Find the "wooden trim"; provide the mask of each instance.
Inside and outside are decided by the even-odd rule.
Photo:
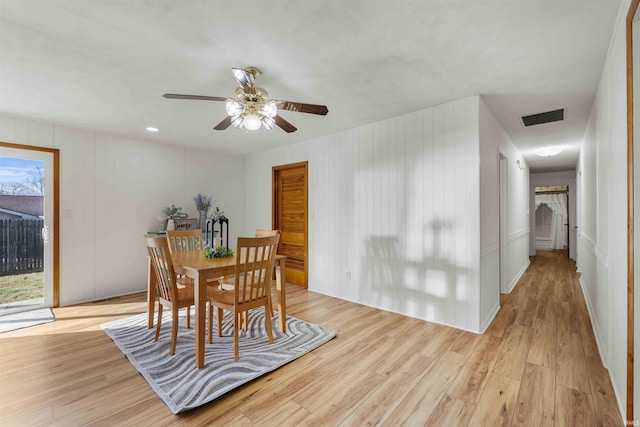
[[[640,0],[632,0],[626,18],[626,62],[627,98],[627,219],[627,338],[627,375],[626,406],[626,420],[634,420],[634,289],[634,140],[633,135],[634,131],[633,86],[633,22]]]
[[[60,307],[60,271],[59,267],[60,253],[60,239],[58,238],[60,229],[59,214],[60,188],[60,153],[59,149],[3,142],[0,141],[0,147],[12,148],[17,149],[53,153],[53,186],[53,224],[54,228],[53,249],[53,307]]]

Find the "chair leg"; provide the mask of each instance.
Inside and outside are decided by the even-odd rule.
[[[155,336],[154,341],[158,341],[160,331],[161,327],[161,321],[162,317],[163,305],[161,304],[158,305],[158,310],[157,315],[158,315],[157,319],[157,323]]]
[[[248,331],[248,310],[244,312],[244,325],[243,329],[246,331]]]
[[[187,328],[190,328],[190,316],[191,306],[189,306],[185,308],[186,310],[186,324]]]
[[[272,318],[274,315],[274,314],[272,302],[271,292],[270,292],[267,299],[267,307],[264,309],[267,310],[271,313]]]
[[[212,344],[212,339],[213,319],[214,321],[213,314],[213,304],[209,302],[208,319],[209,317],[208,330],[208,336],[209,344]]]
[[[235,360],[239,360],[239,330],[241,317],[241,313],[234,313],[234,358]]]
[[[172,308],[172,333],[171,338],[170,355],[174,355],[176,347],[177,338],[178,324],[178,310],[174,305]]]
[[[270,285],[270,287],[268,295],[268,307],[271,312],[272,317],[275,315],[274,312],[272,300],[273,300],[273,289],[277,289],[276,285],[275,280],[273,280]],[[274,274],[275,276],[275,271]]]
[[[218,333],[219,337],[222,337],[222,324],[224,313],[222,308],[218,307]]]
[[[273,344],[274,342],[272,330],[271,309],[270,311],[269,307],[265,307],[265,328],[267,332],[270,344]],[[268,301],[267,304],[268,306]]]

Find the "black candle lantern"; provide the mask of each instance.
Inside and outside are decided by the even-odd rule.
[[[229,250],[229,242],[228,237],[229,229],[229,221],[227,217],[221,217],[217,219],[209,218],[206,221],[206,226],[204,232],[205,243],[213,247],[214,243],[214,239],[217,232],[221,239],[221,246],[225,246]],[[215,226],[219,223],[218,227]]]

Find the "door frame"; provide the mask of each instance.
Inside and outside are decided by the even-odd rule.
[[[290,169],[304,168],[304,206],[305,204],[304,218],[304,287],[308,289],[308,270],[309,272],[308,255],[308,161],[275,166],[272,167],[272,229],[276,229],[278,225],[277,223],[278,207],[278,189],[277,185],[278,179],[278,174],[282,171]],[[279,242],[279,250],[280,248],[283,242]]]
[[[499,220],[499,271],[500,293],[505,294],[509,293],[509,283],[507,283],[507,261],[506,257],[508,241],[508,157],[503,152],[499,150],[498,155],[498,178],[499,182],[498,189],[499,196],[498,200],[499,214],[498,216]]]
[[[633,22],[637,12],[640,0],[631,0],[626,18],[626,85],[627,117],[627,352],[626,411],[626,420],[634,420],[634,394],[635,390],[634,379],[635,330],[634,297],[634,262],[635,258],[634,251],[634,222],[635,218],[634,207],[634,123],[633,78]]]
[[[51,153],[53,156],[53,225],[54,229],[52,242],[53,246],[53,307],[59,307],[60,302],[59,258],[60,242],[58,237],[59,233],[59,211],[60,189],[60,156],[59,149],[4,142],[0,141],[0,147]]]

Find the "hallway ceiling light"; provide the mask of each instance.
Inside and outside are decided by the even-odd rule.
[[[563,151],[563,147],[552,146],[548,146],[550,147],[545,147],[537,150],[536,153],[538,156],[545,157],[549,157],[558,155],[559,153]]]

